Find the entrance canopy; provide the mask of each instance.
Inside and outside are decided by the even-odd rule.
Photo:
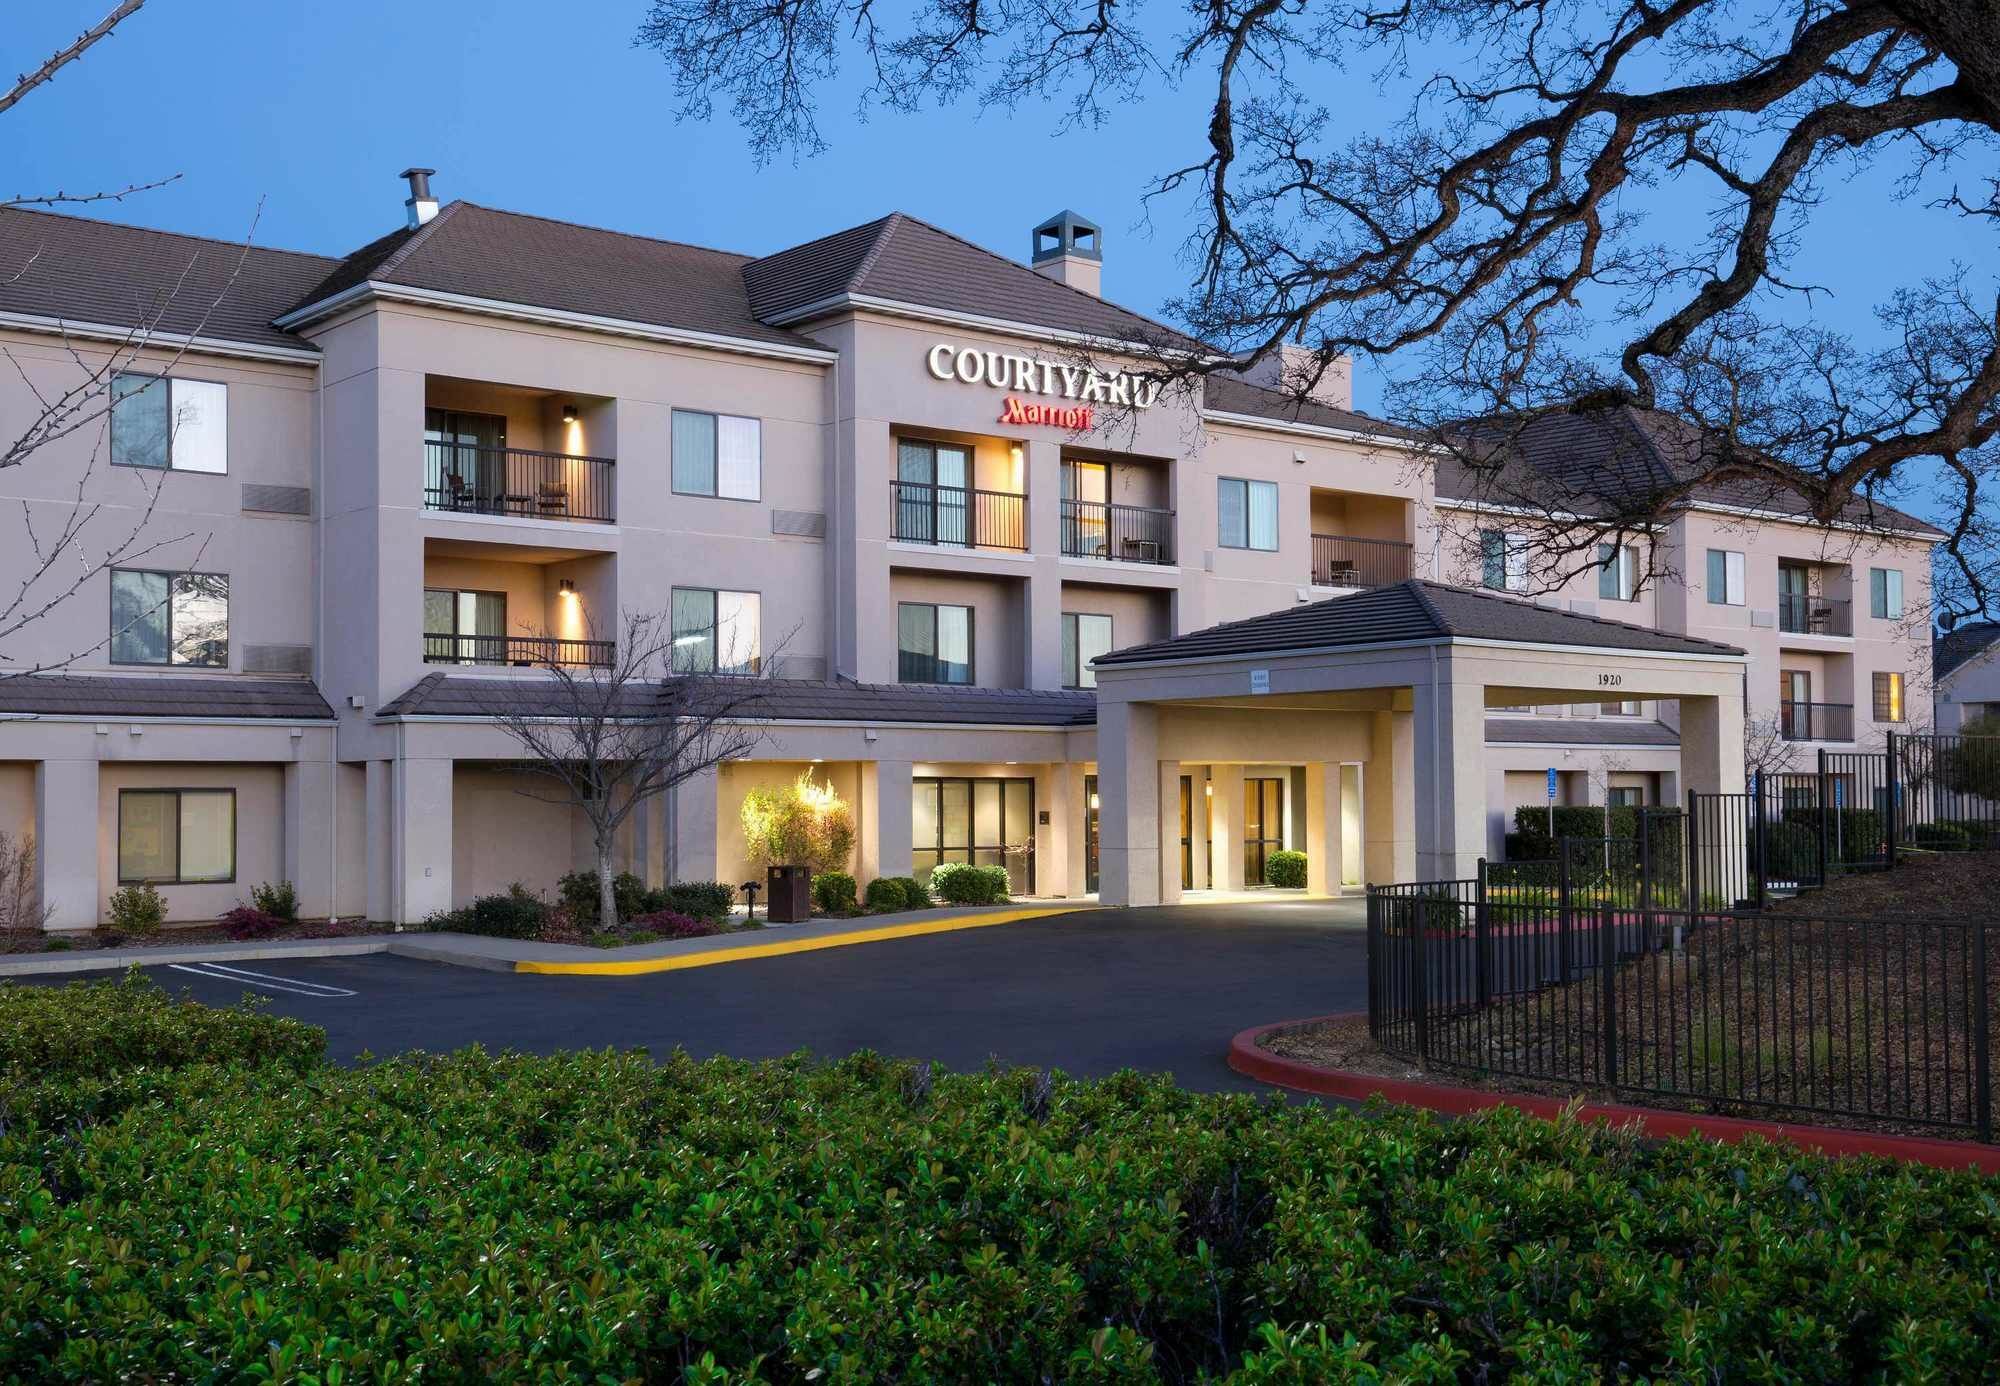
[[[1112,652],[1096,659],[1102,831],[1100,877],[1106,903],[1152,903],[1177,897],[1177,879],[1162,879],[1162,843],[1161,786],[1177,780],[1182,762],[1306,764],[1309,777],[1306,840],[1314,878],[1339,881],[1340,766],[1360,768],[1367,880],[1455,879],[1471,875],[1486,840],[1485,713],[1491,708],[1634,699],[1666,700],[1678,705],[1684,783],[1711,793],[1742,788],[1743,651],[1734,646],[1558,610],[1500,594],[1413,580]]]

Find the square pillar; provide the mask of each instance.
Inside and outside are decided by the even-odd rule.
[[[1212,785],[1204,768],[1192,774],[1193,806],[1190,827],[1193,889],[1209,890],[1209,826]]]
[[[394,879],[392,761],[370,759],[365,766],[364,799],[365,856],[367,881],[366,910],[369,921],[387,922],[395,918],[396,898]]]
[[[1370,759],[1365,764],[1364,784],[1365,876],[1368,883],[1383,884],[1416,880],[1414,749],[1411,714],[1403,710],[1373,713]]]
[[[1100,900],[1110,906],[1152,905],[1160,902],[1159,820],[1160,816],[1156,709],[1150,705],[1109,701],[1100,703],[1097,729],[1100,809]]]
[[[1307,889],[1314,894],[1338,895],[1341,889],[1343,858],[1341,799],[1342,767],[1339,763],[1313,762],[1305,766],[1304,840],[1308,863]]]
[[[95,759],[83,760],[46,760],[35,763],[35,846],[39,905],[45,916],[44,927],[52,931],[93,928],[100,919],[99,845],[100,827],[99,766]],[[114,804],[112,858],[116,863],[117,851]]]
[[[1175,760],[1158,761],[1157,775],[1159,849],[1159,897],[1162,904],[1179,904],[1182,897],[1182,886],[1179,807],[1181,763]]]
[[[1212,867],[1211,888],[1220,891],[1239,891],[1244,889],[1244,773],[1241,764],[1211,766],[1210,824]]]
[[[1680,701],[1680,792],[1691,790],[1702,793],[1741,793],[1745,791],[1744,712],[1741,694],[1725,697],[1683,697]]]
[[[335,897],[337,869],[333,856],[336,849],[337,780],[335,764],[322,761],[294,761],[283,766],[283,813],[284,873],[297,892],[301,916],[308,918],[332,917],[338,912]]]
[[[428,915],[453,908],[453,762],[447,758],[403,758],[391,762],[394,878],[397,897],[391,919],[402,924],[421,923]]]
[[[1414,738],[1416,867],[1418,880],[1466,879],[1474,876],[1486,846],[1485,703],[1483,684],[1453,677],[1452,663],[1447,658],[1435,666],[1434,680],[1416,685],[1413,691],[1412,733]]]
[[[1067,761],[1046,765],[1037,779],[1035,890],[1039,896],[1064,897],[1073,894],[1071,879],[1071,858],[1074,851],[1080,861],[1082,842],[1080,821],[1074,816],[1072,802],[1076,795],[1077,767]],[[1044,812],[1049,816],[1044,827],[1038,820]]]
[[[1350,885],[1362,885],[1365,881],[1364,856],[1365,832],[1363,821],[1366,787],[1364,766],[1360,764],[1341,764],[1340,768],[1340,824],[1341,846],[1339,884],[1344,888]]]
[[[909,876],[912,872],[912,761],[890,761],[863,762],[860,768],[862,810],[857,823],[858,852],[861,868],[860,885],[864,890],[867,882],[885,876]]]
[[[668,812],[667,870],[671,882],[715,881],[718,868],[717,840],[719,772],[712,766],[689,777],[668,791]],[[733,888],[740,883],[727,882]]]

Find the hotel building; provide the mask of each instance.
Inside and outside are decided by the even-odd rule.
[[[1141,902],[1257,884],[1272,850],[1305,849],[1318,890],[1464,868],[1498,846],[1513,805],[1543,801],[1552,768],[1560,803],[1678,802],[1688,787],[1740,784],[1744,720],[1773,719],[1798,747],[1851,744],[1904,717],[1904,680],[1928,665],[1927,639],[1899,617],[1927,609],[1930,528],[1877,511],[1836,556],[1823,530],[1722,497],[1688,505],[1655,537],[1677,578],[1635,591],[1635,556],[1621,553],[1559,595],[1514,595],[1531,529],[1429,458],[1405,430],[1353,410],[1344,378],[1302,405],[1250,378],[1213,375],[1198,394],[1156,390],[1133,374],[1146,351],[1201,346],[1103,297],[1100,232],[1068,212],[1036,227],[1025,264],[898,213],[758,258],[435,199],[413,169],[405,225],[342,258],[251,248],[43,212],[0,212],[0,424],[16,431],[65,390],[109,391],[109,412],[0,472],[0,604],[27,583],[26,610],[64,592],[64,572],[37,573],[34,539],[90,506],[86,550],[141,536],[112,572],[92,572],[0,653],[0,831],[36,840],[49,928],[90,926],[121,882],[156,881],[175,920],[214,918],[263,880],[294,881],[306,913],[414,922],[517,880],[542,892],[589,857],[578,814],[526,796],[516,743],[486,715],[495,685],[547,682],[542,665],[609,660],[622,612],[665,613],[689,667],[775,675],[759,747],[647,808],[631,825],[619,864],[651,879],[750,879],[737,811],[745,791],[814,769],[856,813],[855,875],[918,874],[947,859],[1004,863],[1019,893]],[[1617,468],[1552,428],[1523,441],[1521,465],[1606,475],[1690,465],[1669,432],[1636,415]]]

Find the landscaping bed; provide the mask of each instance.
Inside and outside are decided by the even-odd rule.
[[[209,1021],[131,983],[61,989],[29,1016],[0,989],[0,1077],[9,1110],[0,1138],[0,1378],[153,1380],[1234,1381],[1597,1379],[1982,1380],[2000,1344],[1993,1182],[1968,1174],[1803,1156],[1786,1146],[1646,1142],[1596,1126],[1499,1114],[1450,1123],[1390,1108],[1360,1113],[1189,1092],[1128,1074],[1089,1084],[1018,1069],[958,1075],[861,1054],[837,1065],[611,1054],[419,1056],[340,1070],[299,1049],[293,1023],[236,1013],[231,1041],[176,1034]],[[145,1051],[110,1034],[127,1016],[173,1050],[176,1066],[125,1067]],[[9,1034],[89,1016],[24,1062]],[[208,1042],[225,1064],[187,1062]]]
[[[154,947],[170,947],[242,941],[241,936],[222,923],[165,924],[151,933],[125,933],[109,927],[51,933],[38,929],[0,931],[0,955]],[[384,925],[361,919],[344,920],[312,920],[284,924],[257,936],[257,941],[332,939],[370,936],[388,932]]]

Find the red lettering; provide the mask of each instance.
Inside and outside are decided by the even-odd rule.
[[[1023,402],[1017,398],[1010,396],[1003,399],[1003,410],[999,422],[1004,423],[1028,423]]]
[[[1058,427],[1077,432],[1086,432],[1092,429],[1094,422],[1094,408],[1089,406],[1061,407],[1023,400],[1013,395],[1003,398],[1003,409],[998,421],[1004,424],[1023,425],[1039,424]]]

